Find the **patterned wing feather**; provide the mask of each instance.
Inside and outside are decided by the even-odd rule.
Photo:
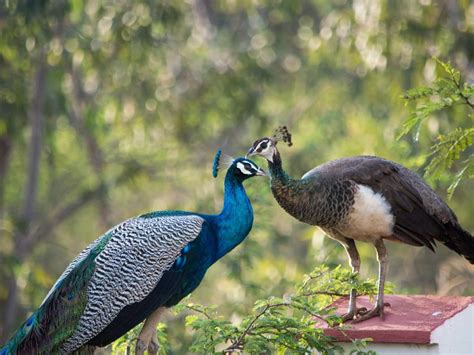
[[[47,301],[56,289],[58,289],[63,280],[75,269],[77,268],[79,264],[89,256],[91,251],[98,245],[100,241],[108,238],[108,233],[106,233],[94,241],[90,244],[78,255],[74,259],[67,267],[54,284],[45,297],[41,304],[41,307]]]
[[[87,304],[76,329],[72,335],[63,346],[63,350],[69,352],[73,351],[86,343],[110,324],[113,320],[125,306],[141,301],[153,290],[165,271],[169,269],[179,255],[182,248],[199,235],[204,219],[195,215],[173,216],[168,215],[152,218],[137,217],[124,222],[110,231],[112,236],[102,252],[95,258],[95,269],[87,289]]]

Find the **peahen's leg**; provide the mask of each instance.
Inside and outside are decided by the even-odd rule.
[[[379,264],[378,290],[375,306],[372,310],[365,312],[359,317],[354,321],[355,323],[363,321],[372,318],[376,316],[380,316],[380,318],[383,318],[383,314],[384,306],[389,304],[384,304],[384,287],[387,269],[388,263],[388,255],[384,244],[382,238],[374,244],[377,252],[377,257]]]
[[[353,273],[359,273],[360,267],[360,259],[358,251],[355,244],[354,240],[346,238],[345,242],[342,243],[345,249],[348,256],[350,265]],[[356,304],[356,290],[351,288],[350,294],[348,311],[341,316],[344,322],[351,320],[360,312],[367,310],[365,308],[357,309]]]
[[[161,316],[165,309],[164,307],[161,307],[156,310],[146,319],[138,337],[136,344],[135,351],[135,355],[143,355],[147,349],[149,355],[156,355],[159,349],[159,344],[156,335],[156,329],[159,322]]]

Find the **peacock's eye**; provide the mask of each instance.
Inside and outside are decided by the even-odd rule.
[[[244,166],[246,170],[251,171],[252,170],[252,166],[248,163],[244,163]]]

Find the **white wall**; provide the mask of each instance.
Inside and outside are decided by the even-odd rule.
[[[448,320],[434,331],[431,336],[431,342],[439,344],[439,354],[454,354],[459,355],[463,354],[474,355],[474,304],[470,304],[468,307]]]
[[[370,342],[366,350],[374,350],[380,355],[474,355],[474,304],[472,304],[448,320],[432,332],[431,337],[431,345],[409,344],[371,343]],[[354,348],[351,343],[338,343],[344,347],[346,355]]]

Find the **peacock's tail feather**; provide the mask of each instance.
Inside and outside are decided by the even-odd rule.
[[[78,257],[58,280],[42,304],[17,330],[4,347],[0,349],[0,355],[21,354],[50,354],[60,352],[61,346],[74,332],[87,302],[87,287],[95,267],[95,258],[103,249],[110,238],[107,234],[97,240],[86,253],[79,255]]]

